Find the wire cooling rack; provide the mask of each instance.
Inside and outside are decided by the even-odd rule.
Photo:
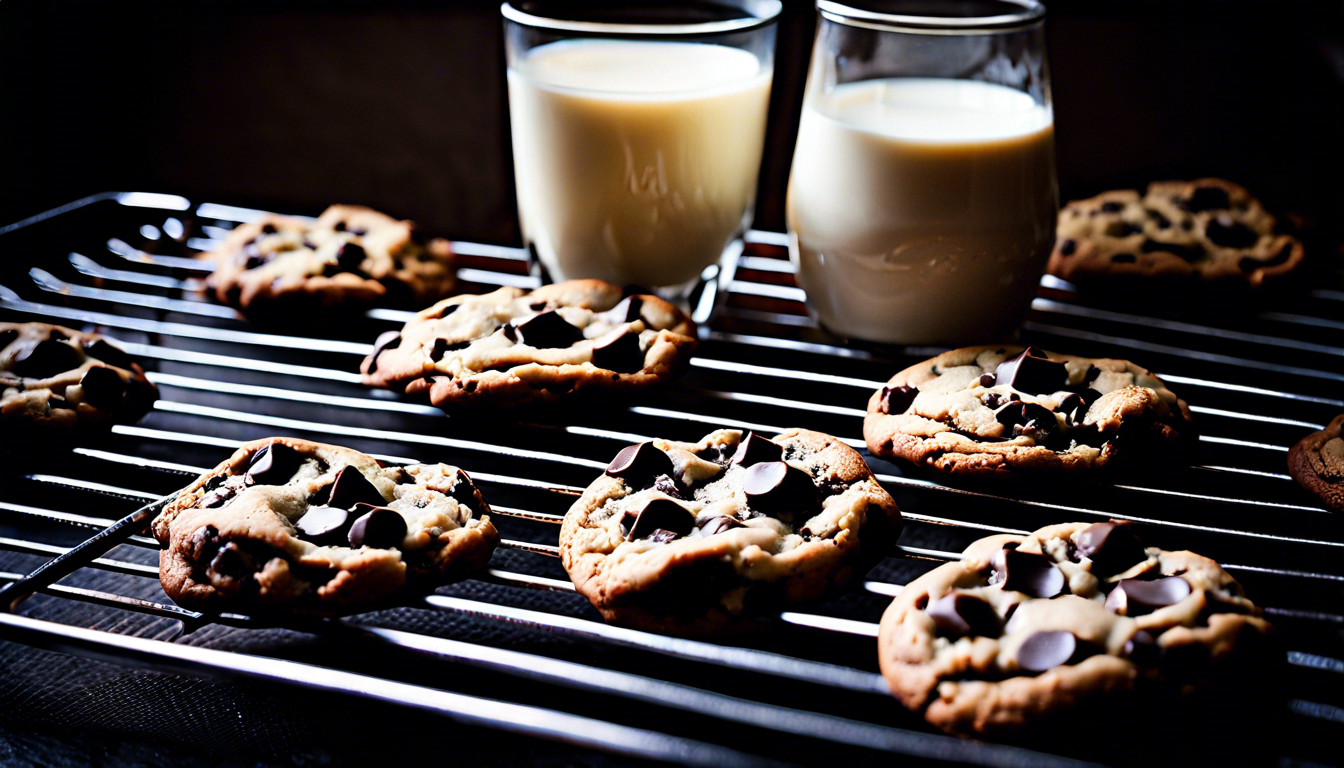
[[[900,545],[851,594],[809,610],[783,613],[773,631],[739,646],[684,640],[607,626],[572,588],[556,558],[558,524],[569,504],[623,445],[655,436],[691,440],[721,426],[773,433],[796,425],[835,434],[862,451],[861,424],[866,397],[894,372],[941,350],[847,345],[825,334],[805,313],[780,234],[753,232],[718,317],[702,330],[702,347],[687,376],[657,396],[594,415],[562,414],[550,422],[447,416],[426,404],[361,386],[356,368],[378,333],[398,327],[411,313],[383,310],[299,335],[253,328],[231,309],[206,301],[198,290],[206,270],[190,256],[262,212],[152,193],[111,193],[88,198],[0,230],[0,317],[95,328],[114,337],[146,366],[163,397],[147,417],[42,473],[6,479],[0,486],[0,583],[31,597],[0,616],[0,638],[155,671],[266,682],[415,708],[454,720],[617,754],[699,765],[746,765],[905,757],[976,765],[1076,765],[1084,755],[1058,755],[941,736],[892,701],[876,668],[876,620],[900,586],[982,536],[1069,521],[1132,519],[1150,544],[1198,551],[1223,562],[1279,629],[1287,652],[1278,764],[1344,764],[1344,535],[1337,519],[1284,473],[1287,447],[1344,409],[1344,279],[1326,270],[1304,287],[1259,305],[1224,307],[1211,322],[1162,311],[1090,306],[1066,284],[1046,278],[1022,332],[1025,341],[1064,353],[1131,358],[1151,368],[1189,402],[1202,430],[1196,463],[1097,484],[962,485],[866,456],[908,521]],[[296,661],[281,642],[257,650],[228,642],[272,630],[245,615],[206,616],[174,606],[158,589],[155,544],[140,528],[171,493],[250,439],[286,434],[351,446],[389,462],[444,461],[466,467],[484,490],[505,540],[486,574],[391,611],[285,628],[319,643],[358,640],[362,654]],[[521,249],[456,242],[466,291],[534,285]],[[399,665],[410,652],[453,673],[407,678]],[[215,648],[192,643],[209,627]]]

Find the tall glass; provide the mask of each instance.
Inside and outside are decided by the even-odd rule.
[[[811,307],[823,325],[845,336],[890,343],[956,345],[999,340],[1015,330],[1028,308],[1053,243],[1058,203],[1051,99],[1044,44],[1043,7],[1034,0],[885,2],[881,13],[854,6],[818,0],[819,21],[788,189],[787,210],[791,255]]]
[[[730,280],[753,211],[772,78],[777,0],[747,0],[731,3],[662,3],[506,2],[503,6],[512,137],[520,222],[527,247],[544,279],[597,278],[620,284],[638,284],[706,313],[716,292],[702,290]]]

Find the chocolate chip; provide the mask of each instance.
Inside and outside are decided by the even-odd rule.
[[[1080,558],[1085,557],[1091,560],[1091,573],[1099,577],[1105,577],[1120,573],[1146,560],[1147,555],[1142,544],[1132,530],[1132,525],[1127,522],[1114,521],[1092,525],[1078,533],[1075,554]]]
[[[1070,239],[1066,239],[1059,242],[1058,249],[1062,256],[1069,256],[1076,252],[1077,246],[1077,241]]]
[[[596,367],[620,373],[634,373],[644,369],[645,355],[640,346],[638,333],[628,332],[610,340],[594,346],[592,352],[592,364]]]
[[[1060,400],[1055,410],[1059,413],[1064,414],[1070,425],[1077,425],[1084,421],[1089,405],[1080,394],[1070,393]]]
[[[1136,263],[1137,257],[1131,253],[1120,253],[1112,256],[1111,259],[1113,263]]]
[[[598,317],[604,321],[612,324],[631,322],[641,319],[641,312],[644,300],[638,296],[627,296],[613,308],[602,313],[598,313]]]
[[[700,536],[711,536],[731,530],[745,527],[740,520],[734,517],[723,515],[716,515],[701,519],[697,519],[695,535]]]
[[[1140,245],[1143,253],[1164,252],[1169,252],[1188,262],[1193,262],[1206,255],[1203,247],[1197,244],[1183,244],[1163,242],[1147,239]]]
[[[453,485],[448,493],[455,501],[471,510],[474,516],[478,517],[485,514],[487,510],[479,496],[474,482],[465,471],[458,469],[455,476]]]
[[[933,602],[928,606],[927,613],[941,632],[954,637],[959,637],[968,635],[997,637],[1001,631],[1000,619],[992,606],[982,598],[962,592],[953,592]]]
[[[535,312],[539,312],[543,310],[547,307],[547,302],[534,302],[529,304],[530,309]]]
[[[90,404],[104,411],[112,412],[120,409],[126,392],[126,384],[118,373],[110,368],[98,366],[88,368],[80,380],[83,393],[83,399]]]
[[[216,508],[223,505],[237,494],[238,490],[237,486],[226,486],[215,489],[211,489],[207,486],[208,492],[199,499],[196,505],[199,508]]]
[[[678,533],[662,529],[656,529],[647,537],[650,542],[662,544],[669,543],[679,537]]]
[[[63,341],[49,338],[38,343],[20,348],[12,361],[11,368],[14,374],[24,378],[32,378],[45,379],[78,368],[83,362],[82,356],[76,348]]]
[[[1113,201],[1109,201],[1102,204],[1101,211],[1105,213],[1115,213],[1123,210],[1123,204]]]
[[[982,402],[988,407],[995,410],[1005,403],[1010,402],[1010,400],[997,393],[991,392],[986,395]]]
[[[388,331],[379,335],[374,345],[373,353],[371,353],[368,374],[374,374],[377,370],[377,363],[379,355],[388,350],[396,347],[400,345],[402,339],[401,334],[397,331]]]
[[[1229,196],[1226,190],[1219,187],[1198,187],[1193,192],[1190,198],[1185,201],[1177,201],[1183,209],[1193,212],[1230,208],[1231,204]]]
[[[347,226],[344,221],[337,221],[333,226],[334,231],[342,232],[346,231]]]
[[[651,443],[647,442],[629,446],[621,450],[608,466],[605,472],[609,476],[621,478],[633,488],[647,488],[660,474],[675,475],[675,467],[670,457]]]
[[[1142,232],[1140,227],[1131,223],[1122,221],[1110,223],[1105,229],[1103,234],[1109,237],[1117,238],[1121,238]]]
[[[750,509],[777,518],[793,518],[796,511],[807,517],[819,504],[818,492],[810,476],[805,472],[782,461],[757,463],[748,468],[743,478],[742,488]]]
[[[350,524],[350,514],[347,509],[330,506],[319,506],[310,508],[294,525],[302,537],[320,546],[339,546],[349,542],[347,528]]]
[[[234,542],[228,542],[222,546],[211,560],[210,568],[218,574],[236,579],[241,579],[255,572],[253,559]]]
[[[267,223],[262,226],[261,231],[264,234],[273,234],[277,232],[276,227],[271,223]]]
[[[346,466],[338,472],[330,488],[330,493],[326,502],[329,506],[344,509],[351,509],[358,503],[365,503],[376,506],[384,504],[386,500],[381,493],[356,467]]]
[[[675,501],[661,497],[654,497],[645,502],[641,507],[626,511],[622,524],[623,529],[628,526],[627,541],[632,541],[650,536],[659,530],[671,532],[677,536],[688,536],[695,528],[695,516],[691,511]]]
[[[1098,378],[1101,373],[1101,369],[1094,365],[1090,364],[1085,374],[1084,383],[1090,383]]]
[[[1123,648],[1123,655],[1138,665],[1149,666],[1156,664],[1159,657],[1159,651],[1155,637],[1146,630],[1138,630],[1132,638],[1126,642]]]
[[[1021,552],[1014,549],[1002,549],[992,557],[991,564],[995,572],[991,575],[990,583],[1000,585],[1004,590],[1021,592],[1032,597],[1051,598],[1067,591],[1066,578],[1050,558],[1042,555]]]
[[[1226,216],[1220,216],[1207,222],[1205,234],[1210,241],[1218,245],[1229,248],[1247,248],[1256,244],[1261,236],[1249,227]]]
[[[337,250],[335,256],[337,266],[343,271],[357,271],[367,256],[365,249],[361,246],[353,242],[344,242]]]
[[[1122,579],[1107,597],[1105,607],[1115,613],[1130,617],[1148,614],[1160,608],[1178,603],[1190,594],[1191,590],[1189,583],[1179,576],[1172,576],[1151,581],[1136,579]]]
[[[742,440],[729,463],[733,465],[750,466],[760,463],[781,461],[783,454],[783,447],[772,441],[753,432],[749,432],[746,438]]]
[[[652,484],[652,488],[673,498],[680,500],[684,498],[680,488],[676,480],[669,475],[664,474],[657,477]]]
[[[583,340],[583,331],[569,323],[557,311],[549,311],[533,316],[516,327],[523,343],[534,348],[564,348]]]
[[[905,413],[919,394],[918,388],[904,385],[892,388],[884,386],[882,390],[880,408],[883,413],[896,415]]]
[[[355,505],[352,513],[357,516],[348,533],[348,541],[351,547],[391,548],[400,547],[407,532],[407,526],[404,518],[395,510],[385,507],[360,503]]]
[[[515,343],[518,341],[519,337],[517,328],[512,323],[505,323],[500,330],[507,339]]]
[[[251,270],[261,266],[268,261],[268,256],[262,253],[254,241],[244,246],[242,254],[244,258],[242,267],[246,270]]]
[[[1044,672],[1061,665],[1077,663],[1095,654],[1097,649],[1092,644],[1081,641],[1068,631],[1048,631],[1034,633],[1023,642],[1018,651],[1017,660],[1020,667],[1031,672]]]
[[[1049,359],[1045,352],[1035,347],[1027,347],[1020,354],[998,365],[995,373],[997,382],[1029,394],[1038,394],[1056,391],[1067,382],[1067,371],[1063,362]]]
[[[251,485],[283,485],[296,473],[302,463],[303,457],[291,447],[278,441],[273,441],[264,447],[253,456],[246,477],[246,484]]]
[[[99,339],[85,345],[84,349],[87,356],[112,366],[126,370],[134,370],[132,358],[122,350],[102,339]],[[4,344],[0,344],[1,349]]]
[[[1026,433],[1029,428],[1042,433],[1051,434],[1058,430],[1058,422],[1053,412],[1038,404],[1016,400],[999,407],[995,412],[995,417],[998,422],[1006,426],[1014,427],[1014,434]]]
[[[439,319],[446,318],[451,315],[459,309],[461,305],[459,304],[448,304],[439,312],[438,317]]]
[[[467,348],[472,343],[471,341],[451,342],[443,338],[438,338],[434,342],[431,352],[430,359],[434,362],[440,361],[449,351],[458,351]]]

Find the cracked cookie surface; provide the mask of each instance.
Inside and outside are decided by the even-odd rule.
[[[103,336],[45,323],[0,323],[0,422],[5,429],[4,457],[20,460],[74,445],[109,430],[113,424],[134,422],[145,414],[157,398],[157,389],[146,377],[142,368],[129,355]]]
[[[1288,459],[1289,473],[1303,487],[1318,497],[1326,507],[1336,512],[1344,513],[1344,435],[1344,413],[1333,419],[1325,429],[1307,436],[1290,448]]]
[[[439,408],[455,405],[509,407],[536,402],[553,402],[594,391],[640,391],[663,384],[683,370],[697,345],[695,324],[674,306],[652,295],[623,296],[621,287],[595,280],[576,280],[545,286],[530,292],[508,286],[484,295],[452,297],[422,311],[399,332],[384,333],[360,368],[366,384],[427,396]]]
[[[440,239],[426,241],[414,230],[414,225],[361,206],[333,205],[313,222],[271,214],[236,227],[215,251],[198,256],[216,265],[206,283],[220,301],[236,307],[250,316],[292,318],[297,313],[318,308],[360,309],[377,304],[420,306],[446,296],[456,284],[450,244]]]
[[[1023,473],[1058,472],[1086,472],[1119,461],[1130,464],[1178,454],[1189,447],[1195,435],[1188,407],[1152,373],[1125,360],[1083,358],[1046,352],[1033,347],[1006,345],[955,349],[900,372],[870,398],[864,423],[865,442],[875,456],[902,458],[922,466],[955,474],[1008,477]]]
[[[939,728],[963,736],[1009,736],[1024,728],[1047,729],[1060,718],[1096,713],[1109,700],[1145,695],[1150,702],[1193,691],[1227,676],[1241,651],[1265,646],[1259,641],[1272,630],[1237,582],[1212,560],[1187,551],[1171,552],[1143,546],[1129,524],[1113,522],[1096,524],[1076,523],[1048,526],[1025,536],[994,535],[969,545],[960,561],[943,564],[906,585],[882,617],[879,630],[879,663],[895,697]]]
[[[273,438],[249,443],[182,492],[152,523],[152,533],[164,548],[160,558],[160,579],[166,593],[183,607],[209,612],[228,610],[289,611],[316,616],[348,613],[380,606],[402,593],[419,593],[468,576],[485,567],[500,537],[489,520],[489,507],[465,471],[439,463],[385,468],[371,457],[351,449],[288,438]]]
[[[560,536],[562,562],[576,587],[611,623],[681,636],[706,636],[732,632],[788,607],[824,599],[863,574],[890,550],[901,529],[900,511],[857,452],[830,435],[794,428],[773,439],[722,429],[693,444],[658,440],[625,448],[566,514]]]
[[[1103,276],[1175,276],[1212,280],[1237,280],[1256,286],[1284,275],[1296,268],[1305,256],[1302,244],[1290,235],[1275,233],[1276,219],[1241,186],[1219,179],[1203,179],[1187,182],[1154,182],[1141,197],[1135,190],[1117,190],[1067,204],[1059,214],[1056,243],[1046,271],[1065,280],[1076,281]]]

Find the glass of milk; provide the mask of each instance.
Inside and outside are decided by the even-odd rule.
[[[741,2],[679,3],[507,2],[503,4],[512,141],[519,212],[523,236],[536,268],[547,281],[589,278],[642,286],[694,309],[697,319],[705,319],[731,276],[753,213],[771,85],[778,0]]]
[[[1058,203],[1051,100],[1043,30],[1044,8],[1034,0],[927,0],[881,3],[882,12],[818,0],[819,20],[787,195],[790,252],[811,308],[824,326],[837,333],[865,340],[911,345],[990,343],[1012,335],[1028,308],[1053,243]]]

